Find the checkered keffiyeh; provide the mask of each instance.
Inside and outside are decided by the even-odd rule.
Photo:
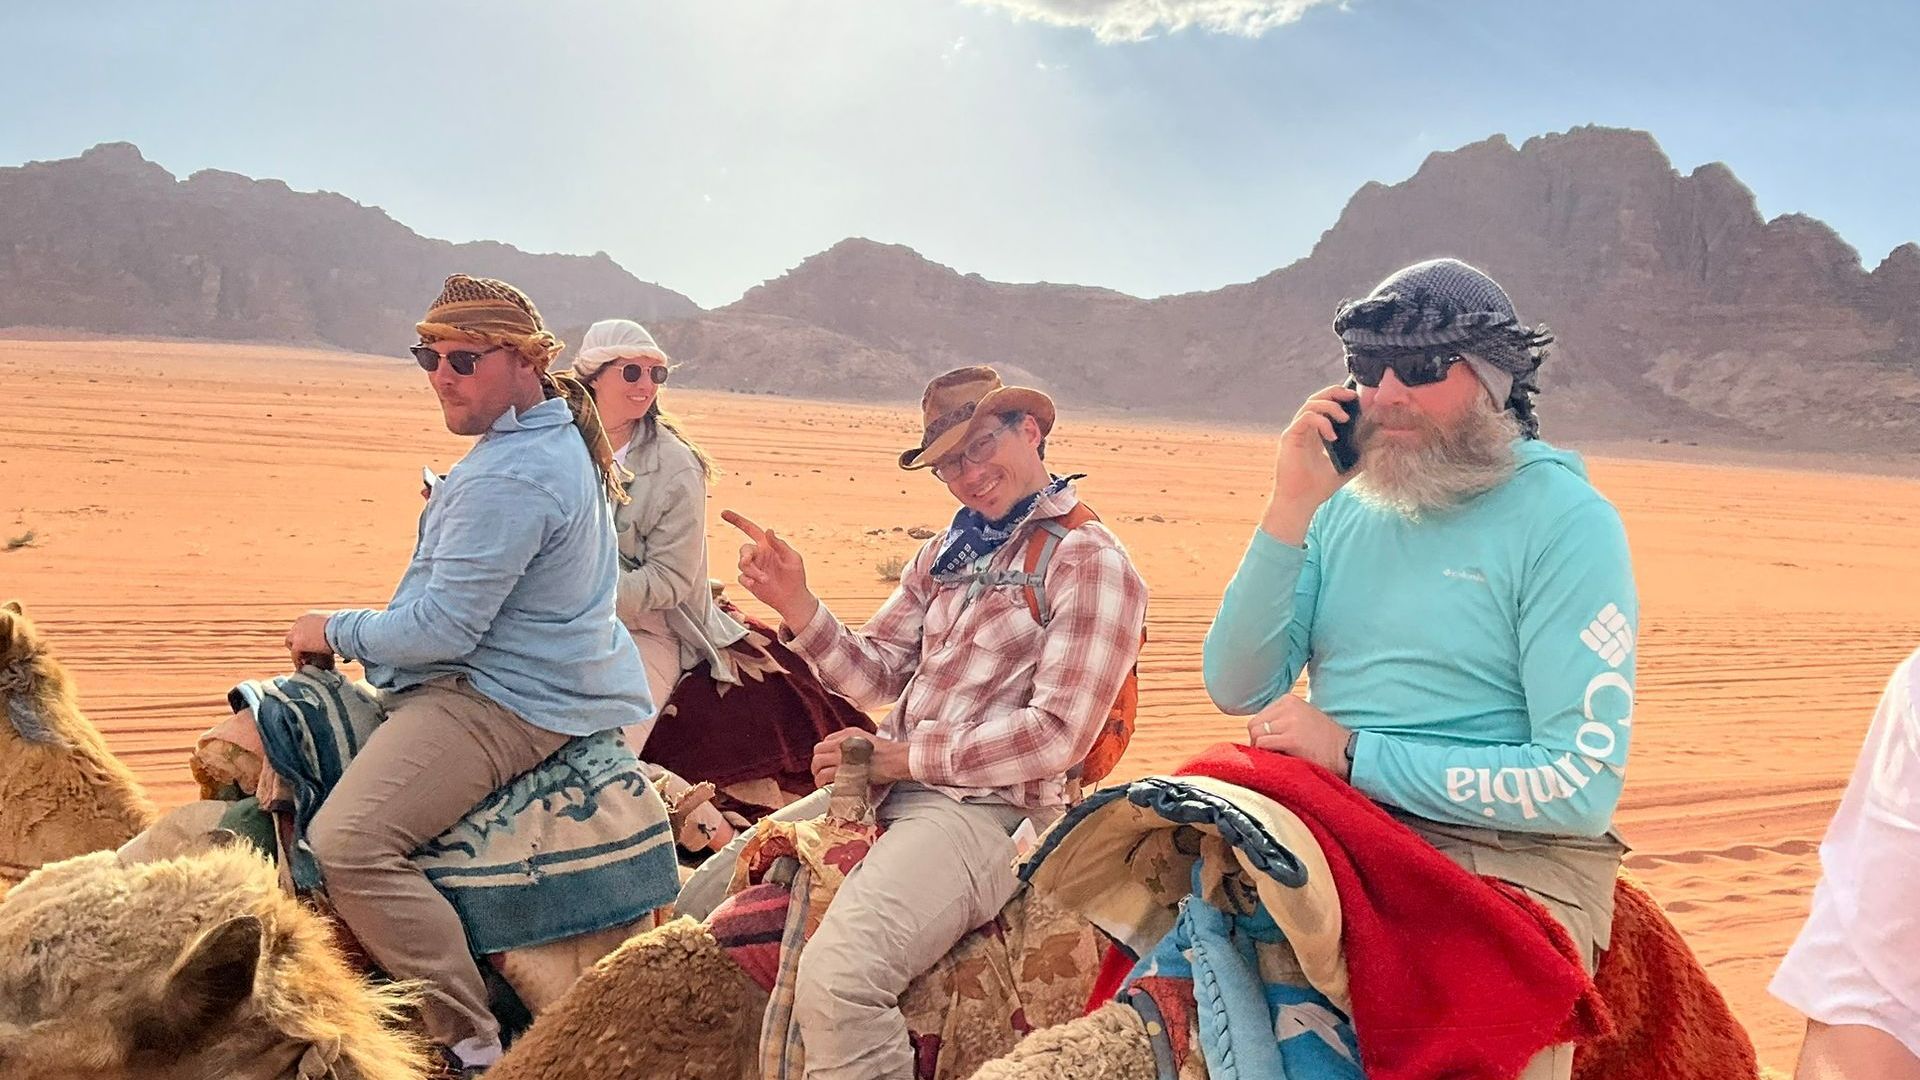
[[[1440,258],[1414,264],[1391,274],[1362,299],[1343,301],[1337,308],[1333,328],[1349,354],[1423,353],[1450,347],[1475,359],[1475,369],[1519,423],[1523,436],[1535,439],[1539,429],[1532,398],[1540,391],[1536,373],[1553,338],[1544,328],[1523,326],[1508,293],[1486,273],[1458,259]]]
[[[561,351],[563,344],[547,328],[532,300],[519,288],[498,279],[455,274],[445,279],[442,292],[415,328],[424,341],[452,338],[467,339],[513,348],[542,365]]]
[[[792,637],[789,648],[811,664],[826,685],[864,709],[898,701],[878,732],[884,738],[907,741],[914,779],[958,797],[980,796],[1034,809],[1068,803],[1065,773],[1088,754],[1139,651],[1148,591],[1117,538],[1097,521],[1073,529],[1050,563],[1047,588],[1053,618],[1044,628],[1034,619],[1018,586],[993,587],[967,603],[968,586],[935,583],[930,568],[945,537],[931,538],[903,573],[899,587],[860,631],[851,631],[824,608]],[[1023,557],[1026,530],[1072,509],[1079,501],[1071,485],[1043,495],[1020,530],[995,552],[990,568],[1015,570]]]
[[[1490,276],[1456,259],[1437,259],[1411,265],[1382,280],[1363,300],[1342,303],[1333,326],[1343,343],[1352,346],[1384,346],[1394,348],[1422,348],[1463,343],[1518,324],[1518,316],[1508,294]]]

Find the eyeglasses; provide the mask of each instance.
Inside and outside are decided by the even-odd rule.
[[[997,437],[1011,429],[1011,425],[1003,424],[971,441],[958,455],[949,455],[931,467],[931,473],[945,483],[958,478],[962,471],[965,463],[982,464],[989,460],[993,454]]]
[[[627,363],[620,368],[622,378],[629,383],[638,383],[643,375],[650,376],[653,383],[660,385],[668,381],[670,369],[664,364],[644,365],[637,363]]]
[[[1442,350],[1421,354],[1399,354],[1384,358],[1373,354],[1349,352],[1346,357],[1347,368],[1359,384],[1369,387],[1377,387],[1389,368],[1401,383],[1411,388],[1444,381],[1453,365],[1464,361],[1465,357],[1457,352]]]
[[[428,345],[422,344],[414,346],[410,350],[421,368],[428,373],[435,372],[443,358],[456,374],[464,377],[472,375],[479,360],[488,354],[501,350],[502,345],[479,351],[461,350],[448,352],[444,357]]]

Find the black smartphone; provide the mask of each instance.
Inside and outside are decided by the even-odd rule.
[[[1340,403],[1347,414],[1347,420],[1334,422],[1335,440],[1324,443],[1327,453],[1339,472],[1344,473],[1351,471],[1358,462],[1359,452],[1354,440],[1360,413],[1358,397]],[[1345,384],[1348,389],[1357,389],[1357,382],[1350,377]]]

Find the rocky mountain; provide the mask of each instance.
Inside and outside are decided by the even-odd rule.
[[[502,277],[526,288],[552,326],[581,325],[615,311],[643,319],[690,315],[699,310],[685,295],[636,279],[603,253],[592,256],[529,254],[496,242],[457,244],[421,237],[383,212],[336,194],[293,192],[285,183],[207,169],[180,181],[127,143],[99,145],[76,158],[0,169],[0,326],[67,327],[101,332],[307,343],[398,355],[412,340],[412,326],[447,274],[458,271]]]
[[[1133,409],[1152,415],[1279,423],[1307,393],[1343,375],[1330,320],[1337,301],[1362,294],[1397,266],[1449,254],[1483,267],[1508,287],[1526,320],[1550,325],[1559,338],[1542,378],[1544,433],[1555,439],[1654,439],[1715,445],[1920,453],[1920,244],[1901,245],[1870,271],[1830,228],[1801,214],[1763,219],[1752,194],[1724,164],[1680,174],[1648,133],[1588,127],[1511,144],[1503,135],[1432,156],[1405,182],[1362,186],[1308,256],[1247,284],[1149,300],[1095,287],[997,283],[933,263],[906,247],[850,238],[713,312],[627,273],[605,256],[530,255],[492,242],[456,245],[421,237],[378,210],[330,193],[295,193],[282,183],[207,170],[180,181],[126,144],[102,145],[75,159],[0,169],[0,325],[60,326],[115,333],[304,342],[393,354],[444,275],[456,269],[498,275],[525,286],[568,341],[610,311],[641,317],[681,361],[685,385],[840,398],[912,401],[930,376],[959,363],[992,362],[1011,378],[1052,389],[1070,405]]]
[[[1207,292],[1144,300],[1096,287],[998,284],[937,265],[902,247],[855,239],[842,242],[717,311],[657,327],[669,349],[693,361],[688,381],[789,392],[790,363],[825,364],[824,384],[808,392],[910,398],[925,378],[956,363],[985,362],[1014,367],[1074,402],[1185,416],[1255,421],[1288,417],[1305,394],[1342,374],[1330,320],[1339,299],[1361,295],[1393,269],[1422,258],[1451,254],[1485,268],[1511,291],[1524,319],[1548,323],[1560,338],[1543,376],[1542,413],[1548,437],[1658,439],[1746,445],[1920,451],[1920,245],[1902,245],[1870,272],[1831,228],[1801,215],[1762,219],[1751,193],[1720,163],[1679,174],[1649,134],[1615,129],[1581,128],[1512,145],[1502,136],[1432,156],[1405,182],[1363,186],[1307,257],[1252,282]]]

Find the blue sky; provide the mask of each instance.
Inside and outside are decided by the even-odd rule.
[[[1920,97],[1914,91],[1920,3],[1591,2],[1403,0],[529,0],[5,4],[0,29],[10,55],[0,74],[0,165],[71,156],[100,141],[127,140],[180,176],[209,166],[344,193],[434,237],[502,240],[534,251],[608,252],[632,271],[716,306],[850,234],[906,244],[945,264],[1000,280],[1078,282],[1155,296],[1247,280],[1304,255],[1362,182],[1404,180],[1427,154],[1504,132],[1514,141],[1591,122],[1651,130],[1681,170],[1723,160],[1755,191],[1763,213],[1805,212],[1829,222],[1873,266],[1895,245],[1920,238]],[[1195,16],[1183,29],[1151,17],[1154,11]]]

